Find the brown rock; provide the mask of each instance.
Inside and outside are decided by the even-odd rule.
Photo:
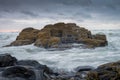
[[[102,40],[107,40],[105,35],[103,34],[95,34],[97,35],[93,35],[94,40],[95,39]]]
[[[36,40],[37,32],[38,34],[39,30],[32,28],[27,28],[23,29],[20,33],[18,37],[17,35],[16,41],[15,41],[10,44],[11,46],[15,46],[26,45],[34,43]]]
[[[17,41],[13,41],[10,45],[11,46],[17,46],[28,45],[33,43],[33,41],[29,40],[15,40]]]
[[[94,70],[89,72],[87,75],[86,79],[89,80],[120,80],[120,61],[116,61],[118,62],[113,62],[105,64],[98,66],[98,68]]]
[[[58,23],[51,25],[53,24],[46,25],[43,29],[39,30],[32,28],[26,28],[21,31],[19,35],[16,39],[16,41],[12,42],[11,45],[13,46],[26,45],[34,43],[35,46],[46,47],[44,48],[55,47],[59,47],[60,45],[72,43],[80,43],[88,45],[89,47],[93,47],[106,46],[107,44],[106,36],[104,35],[99,34],[95,35],[93,35],[92,36],[91,31],[90,31],[82,27],[77,26],[75,23],[67,23],[67,24],[60,22],[62,23]]]
[[[88,39],[84,39],[80,40],[83,41],[81,42],[89,46],[94,47],[100,47],[108,45],[107,44],[106,40],[95,39],[91,39],[87,38]]]

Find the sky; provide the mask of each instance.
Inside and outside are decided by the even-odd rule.
[[[120,29],[120,0],[0,0],[0,32],[21,31],[20,30],[24,29],[22,28],[31,27],[39,29],[43,28],[45,25],[49,24],[53,24],[59,22],[71,23],[75,23],[81,27],[84,27],[91,30],[92,29]]]

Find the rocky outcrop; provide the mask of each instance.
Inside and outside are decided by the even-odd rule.
[[[113,62],[105,64],[98,66],[98,68],[94,70],[93,70],[88,73],[86,78],[88,79],[86,80],[120,80],[120,61],[116,61],[118,62]]]
[[[18,61],[16,58],[11,56],[12,55],[6,54],[0,54],[0,80],[47,80],[50,74],[53,74],[52,70],[45,65],[43,65],[34,60],[22,60]]]
[[[15,41],[10,44],[12,46],[18,46],[31,44],[35,42],[36,40],[37,35],[39,31],[39,30],[32,28],[27,28],[23,29],[17,37]]]
[[[27,28],[22,30],[16,39],[17,40],[13,42],[9,45],[11,46],[15,46],[26,45],[34,43],[35,47],[36,46],[47,48],[58,48],[62,45],[65,44],[66,47],[68,44],[75,43],[79,43],[87,45],[87,47],[97,47],[106,46],[107,44],[107,40],[105,35],[104,34],[100,34],[92,35],[90,30],[89,32],[89,30],[82,27],[77,26],[75,23],[58,23],[54,24],[46,25],[43,29],[39,30],[32,28]]]

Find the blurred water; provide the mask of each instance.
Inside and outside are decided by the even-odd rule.
[[[20,46],[16,47],[1,47],[10,43],[15,40],[17,36],[20,33],[0,33],[0,54],[9,53],[14,56],[18,58],[19,60],[24,59],[33,59],[38,61],[42,64],[45,64],[49,66],[50,67],[54,67],[59,69],[72,70],[78,66],[87,66],[87,65],[96,67],[101,64],[114,61],[120,60],[120,30],[93,30],[92,33],[103,33],[107,35],[108,42],[108,46],[104,47],[100,47],[93,49],[82,49],[78,47],[79,48],[75,48],[64,50],[57,50],[53,51],[47,50],[43,48],[36,47],[32,45]]]

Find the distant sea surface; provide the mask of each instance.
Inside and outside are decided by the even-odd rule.
[[[108,46],[104,47],[100,47],[93,49],[81,49],[80,47],[76,48],[74,48],[63,50],[49,50],[42,48],[36,47],[33,45],[18,46],[6,47],[1,47],[9,44],[13,41],[14,41],[19,33],[17,32],[1,32],[0,35],[0,54],[9,53],[14,56],[19,60],[26,59],[36,60],[42,64],[44,64],[50,67],[53,67],[59,69],[72,70],[77,67],[80,66],[90,66],[97,67],[97,66],[108,62],[112,62],[115,61],[120,60],[120,30],[94,30],[93,29],[92,34],[98,33],[102,33],[106,34],[108,42]]]

